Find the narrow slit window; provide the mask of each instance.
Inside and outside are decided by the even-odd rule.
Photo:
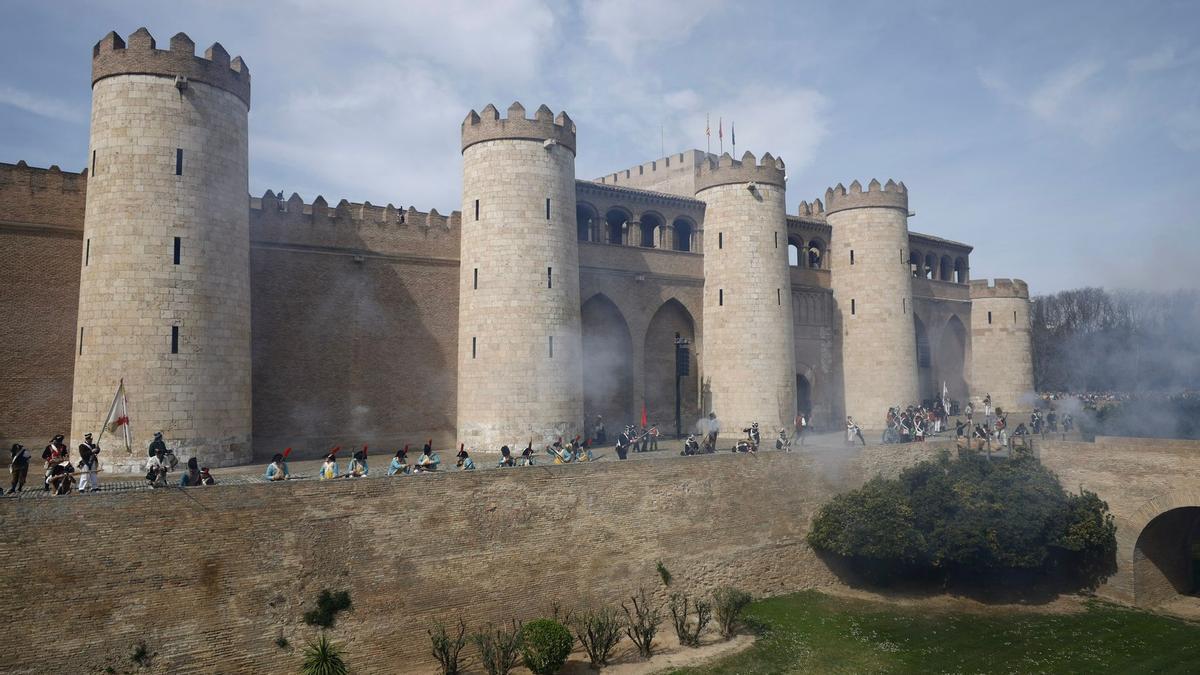
[[[777,305],[781,307],[781,289],[777,287]]]
[[[777,250],[778,248],[778,232],[774,232],[774,246]]]
[[[987,314],[987,320],[989,325],[992,324],[992,312],[989,311]]]
[[[551,220],[551,199],[547,197],[545,204],[545,215],[547,220]]]
[[[91,158],[91,173],[94,177],[96,169],[96,152],[97,151],[93,150]]]
[[[902,299],[902,313],[906,314],[907,312],[907,300],[903,298]]]
[[[478,268],[473,268],[473,289],[478,289]]]
[[[1016,323],[1017,321],[1017,313],[1015,310],[1013,313],[1013,322]]]
[[[854,315],[856,314],[856,301],[852,297],[851,302],[851,314]]]
[[[90,259],[90,238],[85,241],[85,266],[89,265]]]
[[[179,265],[181,261],[181,237],[174,237],[173,264]]]
[[[477,349],[477,338],[472,336],[471,349],[472,359],[476,359]]]
[[[553,358],[554,354],[554,349],[553,336],[548,336],[548,340],[549,358]]]
[[[172,326],[171,347],[171,354],[178,354],[179,342],[179,326]]]
[[[855,259],[854,250],[850,250],[849,255],[850,260],[850,264],[853,265],[855,264]]]
[[[719,231],[718,236],[718,248],[721,249],[723,248],[723,233]]]
[[[723,306],[723,289],[719,289],[719,306]]]
[[[480,215],[480,202],[477,198],[474,202],[474,219],[478,222]]]
[[[552,267],[547,267],[547,288],[553,288],[552,271]]]
[[[79,340],[79,344],[78,351],[79,355],[82,355],[83,349],[84,329],[81,325],[80,329]]]
[[[176,176],[182,175],[183,171],[183,149],[178,147],[176,151],[175,174]]]

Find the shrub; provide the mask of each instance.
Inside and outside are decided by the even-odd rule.
[[[680,593],[675,593],[670,596],[669,607],[676,633],[681,645],[694,647],[699,646],[700,636],[712,618],[712,605],[699,599],[695,599],[694,606],[696,618],[694,625],[689,619],[690,612],[689,608],[690,600],[687,595]]]
[[[576,637],[588,655],[592,667],[597,669],[607,665],[612,651],[621,638],[623,623],[615,609],[611,607],[604,607],[587,611],[573,617],[571,624]]]
[[[326,635],[323,631],[315,642],[309,642],[304,651],[304,656],[301,668],[302,675],[346,675],[349,671],[344,659],[342,649],[328,640]]]
[[[461,653],[467,641],[465,622],[460,618],[458,622],[457,635],[451,636],[445,624],[439,622],[435,623],[433,628],[427,631],[431,639],[432,653],[439,664],[443,675],[458,675],[466,664]]]
[[[649,658],[653,652],[653,640],[662,622],[660,607],[652,606],[650,599],[646,595],[645,588],[640,588],[638,594],[630,598],[633,609],[622,602],[622,608],[626,615],[625,633],[634,643],[637,647],[640,655],[644,658]]]
[[[1012,570],[1038,571],[1057,567],[1071,574],[1070,583],[1094,587],[1110,571],[1115,546],[1115,530],[1106,504],[1093,494],[1067,495],[1054,475],[1031,456],[992,459],[972,451],[964,451],[952,461],[947,453],[903,471],[898,479],[875,478],[860,489],[837,496],[818,511],[807,539],[815,550],[841,556],[864,571],[887,570],[894,576],[939,576],[979,581],[981,572]],[[1078,563],[1074,566],[1063,564],[1064,559]]]
[[[150,653],[145,641],[139,641],[134,646],[133,652],[131,656],[131,660],[140,667],[149,667],[152,665],[154,654]]]
[[[328,589],[324,589],[319,594],[316,608],[305,613],[304,618],[305,623],[323,628],[333,627],[338,612],[350,609],[351,605],[350,594],[346,591],[332,592]]]
[[[753,599],[749,593],[732,587],[724,587],[714,591],[714,608],[719,630],[724,638],[732,638],[743,613]]]
[[[660,577],[665,587],[669,587],[672,581],[672,577],[669,571],[661,561],[658,561],[656,565],[656,570]]]
[[[274,643],[277,647],[281,649],[287,649],[290,645],[289,641],[281,635],[275,638]]]
[[[572,648],[574,640],[569,630],[557,620],[545,618],[533,621],[525,625],[522,630],[522,655],[525,666],[535,675],[552,675],[562,668]]]
[[[489,675],[506,675],[517,666],[520,660],[522,643],[522,626],[514,619],[511,623],[511,630],[507,629],[502,626],[496,627],[489,625],[486,631],[473,634],[471,638],[479,651],[482,664]]]

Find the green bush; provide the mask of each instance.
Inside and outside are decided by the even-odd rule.
[[[669,608],[676,633],[681,645],[695,647],[700,645],[700,636],[712,618],[712,604],[695,598],[694,602],[684,593],[674,593],[670,595]],[[693,609],[696,617],[694,624],[690,618]]]
[[[445,624],[439,622],[435,623],[433,628],[427,631],[431,640],[432,653],[439,666],[443,675],[459,675],[465,664],[461,653],[467,642],[465,622],[460,618],[458,622],[457,633],[452,635]]]
[[[470,636],[480,653],[480,659],[485,669],[489,675],[506,675],[517,666],[520,660],[522,641],[522,626],[514,619],[511,623],[511,630],[501,626],[497,627],[489,625],[488,629]]]
[[[526,624],[522,630],[522,654],[525,666],[535,675],[552,675],[562,668],[572,648],[574,640],[569,630],[561,623],[553,619],[539,619]]]
[[[714,593],[713,604],[717,621],[718,627],[723,637],[730,638],[734,635],[743,613],[752,601],[751,595],[744,591],[731,587],[718,588]]]
[[[1115,547],[1115,529],[1106,503],[1092,493],[1066,494],[1055,476],[1033,457],[991,458],[969,450],[952,460],[947,453],[907,469],[896,479],[875,478],[860,489],[837,496],[817,511],[807,541],[817,551],[842,557],[864,570],[885,570],[894,577],[942,576],[948,578],[980,579],[980,572],[1007,570],[1072,569],[1078,583],[1094,587],[1110,570]]]
[[[654,605],[647,595],[644,588],[640,588],[638,594],[630,598],[633,609],[622,602],[622,608],[626,616],[625,633],[637,647],[640,655],[644,658],[652,657],[653,650],[653,640],[662,622],[661,605]]]
[[[326,635],[323,631],[315,642],[309,642],[305,648],[301,668],[302,675],[346,675],[349,671],[344,659],[342,649],[328,640]]]
[[[593,668],[598,669],[607,665],[613,649],[621,638],[623,623],[613,607],[602,607],[573,616],[571,624],[576,637],[588,655]]]
[[[324,589],[319,594],[316,608],[305,613],[304,618],[305,623],[323,628],[333,627],[338,612],[350,609],[351,605],[350,595],[347,591],[332,592],[328,589]]]

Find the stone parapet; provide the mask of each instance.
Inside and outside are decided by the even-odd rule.
[[[152,35],[143,27],[132,33],[126,42],[115,32],[110,32],[93,47],[92,83],[117,75],[139,74],[169,77],[181,77],[213,86],[235,95],[250,107],[250,72],[240,55],[231,59],[229,54],[218,42],[206,49],[204,57],[195,56],[195,43],[183,32],[171,37],[169,50],[159,50]]]
[[[997,278],[993,281],[985,279],[979,280],[971,280],[969,283],[971,299],[988,298],[1011,298],[1030,299],[1028,286],[1025,281],[1018,279]]]
[[[561,112],[556,116],[544,103],[536,110],[533,119],[525,118],[525,106],[515,101],[507,110],[507,117],[501,117],[495,106],[489,103],[481,112],[471,111],[462,124],[462,150],[480,142],[503,139],[540,141],[553,141],[566,147],[574,154],[576,147],[576,126],[566,112]]]
[[[696,193],[721,185],[759,183],[785,187],[785,167],[781,158],[776,158],[765,152],[760,161],[756,161],[755,155],[747,151],[740,160],[735,160],[727,152],[716,159],[710,157],[699,163],[696,172],[695,185]]]
[[[868,185],[867,191],[864,192],[860,182],[856,180],[852,182],[848,190],[840,183],[835,187],[827,189],[825,196],[825,214],[830,214],[846,210],[860,208],[890,208],[902,210],[907,214],[908,210],[908,196],[907,189],[903,182],[898,183],[890,179],[882,186],[877,179],[872,179]]]

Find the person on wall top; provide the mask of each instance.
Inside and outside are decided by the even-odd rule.
[[[392,460],[387,471],[387,476],[393,476],[398,474],[403,475],[408,475],[411,471],[408,465],[407,453],[409,445],[405,445],[404,448],[397,451],[395,456]]]
[[[460,444],[460,449],[456,456],[457,458],[456,466],[462,470],[467,471],[476,469],[476,466],[472,459],[469,457],[469,453],[465,450],[465,444]]]
[[[80,476],[78,488],[80,492],[92,492],[99,491],[98,481],[99,461],[98,457],[99,451],[99,445],[93,442],[91,433],[85,433],[84,442],[79,445],[79,451],[81,459],[78,465]]]
[[[351,460],[348,464],[346,477],[359,478],[367,476],[369,472],[367,460],[367,450],[365,445],[363,449],[354,453]]]
[[[422,453],[416,462],[415,472],[420,473],[437,471],[440,465],[440,457],[432,450],[432,439],[428,439],[422,450]]]
[[[24,484],[28,474],[29,464],[33,454],[23,445],[17,443],[12,446],[10,451],[11,455],[10,462],[11,484],[7,494],[13,494],[19,491],[23,492]]]
[[[276,453],[273,457],[264,474],[264,478],[269,481],[280,481],[290,479],[290,472],[284,454],[280,453]]]
[[[340,475],[336,460],[336,450],[326,456],[324,462],[319,471],[319,480],[326,480],[338,478]]]

